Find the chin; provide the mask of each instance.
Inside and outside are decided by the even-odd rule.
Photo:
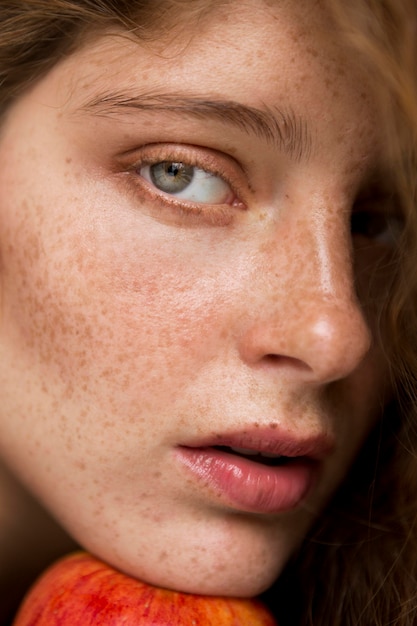
[[[241,576],[236,580],[234,579],[226,580],[221,583],[215,584],[201,591],[195,592],[204,595],[225,596],[229,597],[252,598],[258,596],[271,587],[278,577],[278,574],[274,574],[270,576],[265,576],[265,572],[261,571],[258,575],[252,572],[247,575],[243,581]]]
[[[223,596],[228,597],[251,598],[258,596],[269,588],[274,583],[278,576],[277,571],[267,576],[264,570],[248,571],[244,571],[240,568],[236,568],[235,574],[227,576],[219,572],[216,579],[210,574],[207,579],[201,571],[198,576],[185,577],[181,574],[168,577],[164,575],[158,576],[149,576],[146,581],[156,586],[180,591],[186,593],[211,596]]]
[[[199,556],[185,552],[180,560],[175,553],[172,558],[166,555],[162,562],[140,560],[136,563],[126,563],[107,555],[102,555],[109,563],[133,577],[155,586],[179,591],[192,594],[249,598],[257,596],[269,588],[277,579],[285,564],[287,558],[270,549],[268,554],[263,556],[255,548],[251,555],[248,550],[227,550],[220,553],[209,546],[203,546]]]
[[[307,516],[296,511],[280,516],[267,518],[239,513],[211,510],[206,513],[204,520],[191,515],[184,520],[179,514],[176,519],[168,518],[146,526],[142,520],[141,533],[134,532],[133,524],[118,527],[117,537],[98,533],[79,536],[79,542],[87,551],[128,575],[155,586],[194,594],[237,597],[254,597],[268,589],[278,577],[304,534]],[[126,525],[127,515],[123,520]]]

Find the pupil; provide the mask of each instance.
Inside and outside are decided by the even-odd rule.
[[[182,165],[178,163],[167,164],[166,170],[167,174],[171,175],[171,176],[175,177],[178,175],[182,168]]]
[[[194,176],[194,166],[185,165],[183,162],[172,162],[166,161],[151,165],[150,172],[153,184],[160,190],[167,193],[179,193],[185,190],[190,184]]]

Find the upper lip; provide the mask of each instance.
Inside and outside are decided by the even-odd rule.
[[[204,448],[222,446],[245,449],[265,453],[289,457],[306,457],[316,460],[322,460],[331,453],[335,444],[333,436],[327,433],[297,433],[277,427],[252,427],[239,431],[224,433],[213,433],[207,437],[184,444],[183,447],[194,448]]]

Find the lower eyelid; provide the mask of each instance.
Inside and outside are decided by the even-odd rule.
[[[158,221],[183,227],[199,227],[203,226],[212,227],[224,227],[233,224],[239,212],[247,208],[244,204],[238,202],[235,206],[200,204],[178,199],[174,196],[162,193],[150,185],[146,180],[135,173],[131,169],[127,173],[129,178],[125,178],[134,201],[139,202],[140,206],[147,206],[147,212]]]

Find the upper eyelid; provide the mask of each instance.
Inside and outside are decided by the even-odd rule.
[[[372,172],[365,179],[358,190],[357,197],[357,201],[369,201],[379,199],[398,199],[399,196],[397,182],[390,171],[384,169]]]
[[[399,219],[403,219],[403,201],[401,196],[395,188],[385,187],[381,188],[377,187],[375,188],[371,188],[358,195],[353,204],[353,212],[359,210],[363,210],[363,207],[373,207],[374,212],[378,212],[383,213],[388,216],[396,217]]]
[[[182,161],[194,166],[199,167],[204,163],[214,163],[215,159],[219,159],[228,163],[232,166],[239,168],[246,176],[247,174],[245,167],[230,155],[204,146],[168,142],[164,143],[159,142],[149,144],[130,150],[121,157],[124,159],[129,156],[131,157],[136,153],[145,153],[145,157],[150,152],[149,162],[166,161]],[[138,163],[148,160],[142,156],[136,160]],[[212,166],[216,169],[215,165]]]

